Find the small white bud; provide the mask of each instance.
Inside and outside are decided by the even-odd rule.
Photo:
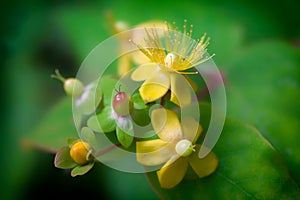
[[[183,157],[186,157],[190,155],[194,150],[194,145],[192,145],[192,142],[186,139],[182,139],[184,140],[180,140],[176,145],[175,149],[177,154],[178,154]]]
[[[165,56],[165,61],[164,61],[166,66],[169,68],[172,68],[174,62],[176,57],[177,56],[172,53],[168,53],[166,57]]]

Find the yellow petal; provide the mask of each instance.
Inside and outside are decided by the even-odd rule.
[[[201,125],[192,118],[190,117],[184,117],[181,122],[182,131],[183,135],[183,138],[187,139],[193,143],[194,144],[196,142],[200,135],[202,131],[203,130]]]
[[[145,54],[144,54],[139,50],[140,51],[132,52],[131,55],[133,62],[135,62],[137,64],[143,64],[151,61],[150,60]]]
[[[126,73],[130,71],[131,67],[130,62],[130,56],[131,55],[127,54],[125,55],[124,55],[119,58],[118,67],[118,75],[121,77],[126,74]]]
[[[196,148],[196,152],[192,153],[192,154],[189,158],[189,162],[191,166],[195,172],[198,176],[200,178],[207,176],[213,173],[216,169],[218,165],[218,160],[216,156],[213,152],[211,152],[205,157],[201,159],[198,157],[198,153],[200,148],[200,145],[197,145]]]
[[[179,120],[175,112],[167,109],[162,108],[158,108],[158,109],[153,110],[151,114],[151,119],[152,125],[155,131],[162,140],[167,141],[171,141],[175,139],[180,139],[182,138],[182,134]]]
[[[188,167],[188,163],[187,160],[178,156],[174,156],[158,171],[157,172],[158,179],[160,184],[162,188],[172,188],[179,184],[182,180],[186,172]]]
[[[170,79],[171,83],[171,96],[170,100],[174,103],[182,107],[189,105],[190,105],[191,101],[191,94],[192,88],[189,83],[185,78],[184,76],[176,73],[171,73]]]
[[[166,162],[170,159],[171,156],[171,152],[168,143],[160,139],[154,139],[156,140],[152,140],[136,142],[136,151],[137,161],[142,164],[146,166],[154,166],[159,165]]]
[[[148,79],[143,83],[139,90],[141,96],[145,103],[152,102],[160,98],[166,94],[170,86],[170,83],[168,74],[166,72],[158,71],[153,73],[152,73]]]
[[[157,70],[158,66],[156,63],[147,63],[142,65],[141,65],[132,73],[131,78],[132,79],[135,81],[142,81],[147,79],[155,70],[156,68]]]

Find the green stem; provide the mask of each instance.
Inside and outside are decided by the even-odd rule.
[[[98,151],[95,155],[95,157],[101,156],[102,155],[110,151],[115,149],[116,148],[121,146],[121,143],[117,143],[117,144],[112,145]]]
[[[64,83],[66,79],[61,75],[58,69],[56,69],[55,72],[55,74],[53,74],[52,73],[51,78],[53,78],[57,79]]]

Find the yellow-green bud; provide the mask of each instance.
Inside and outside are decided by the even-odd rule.
[[[175,149],[177,154],[178,154],[183,157],[186,157],[190,155],[194,150],[195,145],[192,144],[192,142],[186,139],[182,139],[184,140],[180,140],[176,145]]]

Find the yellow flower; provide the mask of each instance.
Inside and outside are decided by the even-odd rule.
[[[120,36],[120,52],[126,52],[126,50],[131,49],[130,43],[128,42],[130,38],[131,39],[139,43],[139,44],[143,44],[144,41],[142,36],[142,32],[143,28],[148,28],[155,27],[160,28],[164,27],[164,23],[160,21],[149,21],[147,22],[138,24],[134,26],[132,31],[128,32],[124,32],[123,34],[119,35]],[[136,51],[134,52],[128,53],[120,57],[118,63],[118,75],[121,76],[125,75],[125,74],[131,70],[132,66],[132,61],[136,64],[143,64],[149,62],[149,58],[144,55],[141,51]],[[129,31],[130,27],[126,22],[120,21],[116,21],[116,22],[111,18],[110,20],[115,33],[120,33],[124,31]]]
[[[132,73],[131,78],[136,81],[145,81],[139,89],[141,96],[146,103],[154,101],[165,95],[170,88],[171,90],[171,101],[178,105],[184,106],[185,104],[189,104],[191,100],[191,95],[188,89],[180,87],[183,82],[177,83],[181,74],[194,74],[198,73],[185,71],[204,62],[211,58],[211,57],[215,55],[203,57],[206,52],[206,48],[209,43],[209,38],[205,39],[206,35],[204,34],[197,42],[191,39],[190,37],[192,33],[192,25],[189,32],[187,30],[185,21],[183,34],[173,30],[168,26],[162,29],[145,29],[146,33],[145,44],[144,46],[133,41],[137,46],[152,62],[141,65]],[[165,33],[163,39],[165,42],[163,43],[160,37],[162,34],[161,32]]]
[[[194,145],[198,138],[202,130],[201,126],[196,121],[189,117],[183,118],[181,123],[181,125],[175,112],[163,108],[159,108],[152,111],[151,116],[152,125],[157,134],[159,139],[144,141],[140,141],[136,143],[137,161],[146,166],[156,166],[165,163],[161,169],[157,171],[157,174],[160,185],[164,188],[172,188],[179,184],[184,177],[189,164],[198,176],[199,178],[207,176],[214,172],[218,165],[218,160],[214,153],[210,152],[205,158],[200,159],[195,151],[199,151],[200,147],[198,144]]]

